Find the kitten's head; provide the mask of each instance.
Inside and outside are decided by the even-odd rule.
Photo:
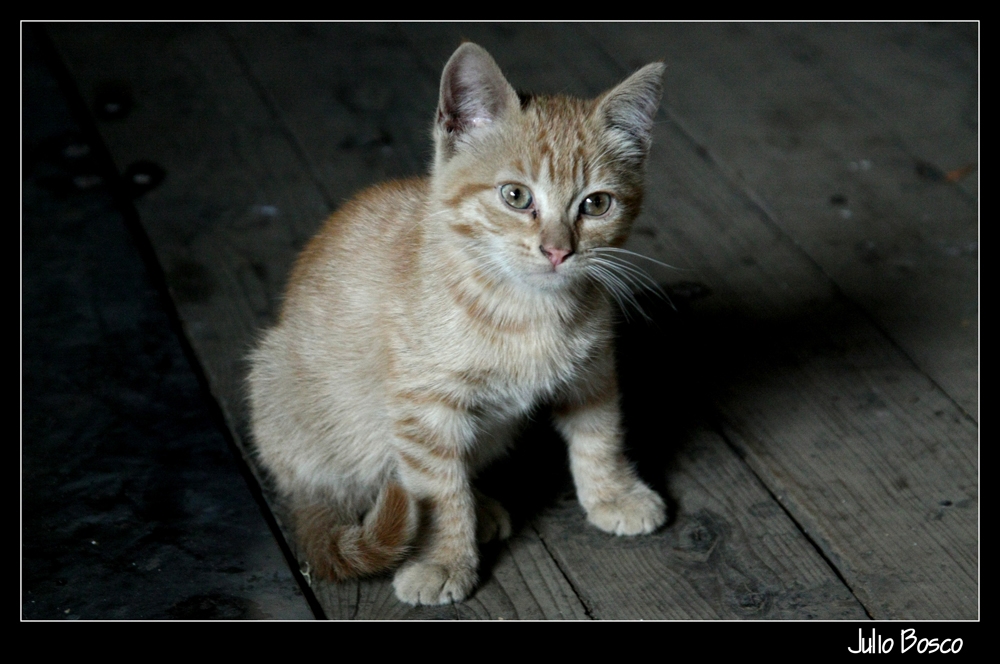
[[[661,94],[662,63],[649,64],[594,100],[517,94],[488,53],[476,44],[465,43],[453,54],[444,69],[434,133],[436,151],[433,172],[434,199],[469,252],[495,273],[543,288],[561,288],[588,278],[601,280],[600,248],[623,245],[641,205],[644,161],[649,148],[653,119]]]

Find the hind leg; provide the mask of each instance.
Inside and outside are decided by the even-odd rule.
[[[476,502],[476,535],[478,543],[486,543],[494,539],[505,540],[510,537],[512,530],[510,515],[500,502],[482,493],[477,489],[473,489]]]

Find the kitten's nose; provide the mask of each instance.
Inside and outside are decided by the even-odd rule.
[[[573,253],[572,250],[568,250],[554,247],[546,247],[543,245],[538,248],[547,257],[554,267],[557,266],[563,262]]]

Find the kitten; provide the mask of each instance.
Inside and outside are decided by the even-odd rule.
[[[293,269],[280,319],[252,352],[249,380],[252,428],[258,456],[292,507],[295,535],[314,575],[337,579],[370,574],[399,565],[393,581],[398,599],[415,605],[462,601],[477,583],[478,541],[511,535],[510,518],[503,506],[472,488],[475,473],[506,452],[524,417],[541,402],[552,403],[554,423],[568,443],[573,480],[590,523],[618,536],[652,532],[666,521],[664,500],[641,481],[624,456],[613,346],[613,291],[621,285],[606,252],[623,244],[641,205],[644,161],[661,92],[662,63],[650,64],[595,100],[520,95],[511,87],[490,55],[476,44],[463,43],[444,67],[434,134],[435,154],[430,177],[384,183],[364,191],[333,215],[305,249]]]

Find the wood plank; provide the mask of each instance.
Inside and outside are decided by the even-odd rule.
[[[812,58],[838,92],[874,116],[881,127],[891,128],[891,134],[908,153],[946,173],[978,162],[979,126],[978,110],[979,100],[979,24],[975,22],[938,23],[895,22],[891,23],[870,23],[860,26],[838,23],[793,24],[780,26],[783,35],[797,44],[796,51],[800,57]],[[956,185],[973,198],[978,197],[978,178],[970,173],[956,181]]]
[[[223,24],[220,29],[264,96],[290,130],[289,137],[317,175],[317,184],[325,190],[334,208],[364,187],[382,180],[425,173],[431,154],[429,137],[433,115],[426,112],[427,103],[436,104],[438,86],[397,29],[389,24],[250,24]],[[295,55],[282,56],[287,48]],[[322,219],[308,222],[318,224]]]
[[[942,179],[944,173],[977,162],[978,129],[977,114],[978,82],[976,41],[956,34],[954,29],[916,24],[752,24],[587,25],[595,40],[625,68],[659,57],[667,61],[667,114],[714,158],[729,179],[747,192],[790,237],[794,239],[851,300],[859,304],[894,341],[973,418],[978,420],[978,207],[974,174],[957,185]]]
[[[732,195],[722,196],[724,180],[712,165],[685,158],[692,145],[674,125],[664,125],[656,135],[661,149],[649,167],[664,174],[664,186],[653,190],[648,206],[652,215],[685,219],[682,228],[671,228],[656,239],[696,263],[713,295],[693,305],[702,318],[705,385],[727,424],[726,435],[743,450],[749,463],[835,564],[872,615],[881,618],[975,617],[977,609],[977,429],[965,414],[879,332],[789,240],[762,221],[759,207]],[[883,580],[895,577],[906,581],[888,586]],[[943,501],[963,508],[942,510]]]
[[[329,209],[308,172],[302,167],[283,132],[257,98],[225,44],[210,26],[195,24],[55,24],[48,28],[86,98],[92,99],[100,85],[115,80],[131,86],[135,106],[126,119],[102,122],[99,128],[120,170],[141,159],[153,160],[167,171],[163,184],[134,202],[159,258],[186,329],[232,429],[244,419],[242,390],[243,358],[258,327],[269,320],[295,253]]]
[[[797,230],[787,235],[770,210],[786,203],[742,186],[743,196],[728,187],[745,163],[760,151],[710,144],[706,150],[671,104],[655,136],[650,172],[662,184],[652,187],[647,212],[667,222],[649,247],[666,261],[680,254],[697,266],[713,294],[693,307],[704,316],[702,331],[717,356],[705,362],[709,390],[723,418],[725,432],[772,491],[819,544],[872,615],[878,618],[973,618],[977,616],[978,572],[978,430],[967,414],[861,312],[840,294],[865,282],[854,276],[844,285],[817,267],[808,219],[788,213]],[[768,104],[760,99],[782,75],[758,81],[745,69],[761,66],[764,54],[733,49],[725,59],[704,45],[717,43],[702,33],[714,26],[675,27],[665,37],[658,27],[620,33],[615,41],[604,31],[599,41],[632,65],[651,56],[652,47],[670,48],[668,71],[679,77],[674,55],[686,63],[690,91],[707,78],[699,111],[721,126],[751,104]],[[814,167],[806,158],[769,176],[796,202],[795,184],[809,194],[805,176],[790,172]],[[850,122],[835,130],[825,124],[814,132],[830,131],[827,146],[849,138],[860,129]],[[840,108],[864,128],[864,119],[844,101]],[[714,66],[696,61],[695,50],[712,53]],[[900,192],[881,204],[906,208]],[[668,105],[684,94],[668,89]],[[722,109],[713,115],[705,109],[713,103]],[[906,231],[897,226],[889,230],[904,238]],[[946,297],[942,289],[927,297]],[[718,71],[723,60],[730,69]]]
[[[120,169],[140,159],[153,159],[167,171],[164,183],[135,202],[142,221],[155,247],[191,341],[205,369],[210,385],[239,441],[246,446],[246,419],[242,383],[245,370],[243,358],[257,330],[271,319],[288,267],[296,252],[329,211],[328,202],[339,190],[319,188],[315,164],[308,162],[247,74],[229,39],[211,26],[150,24],[78,25],[61,24],[50,27],[56,44],[84,92],[91,93],[107,80],[129,83],[136,106],[126,119],[101,125],[102,133]],[[461,607],[410,608],[397,603],[386,579],[337,585],[317,583],[312,587],[330,618],[392,618],[585,617],[579,601],[531,532],[509,542],[498,554],[494,575]],[[343,165],[344,172],[367,172],[372,180],[385,175],[360,160]],[[280,522],[282,514],[273,494],[268,494]],[[258,475],[266,491],[268,480]]]
[[[678,445],[666,479],[670,496],[676,496],[676,516],[665,530],[646,537],[624,539],[608,535],[587,524],[582,510],[573,496],[542,513],[533,523],[594,616],[604,619],[730,620],[739,619],[865,619],[865,612],[857,600],[821,560],[789,518],[719,436],[701,427],[692,431]]]

